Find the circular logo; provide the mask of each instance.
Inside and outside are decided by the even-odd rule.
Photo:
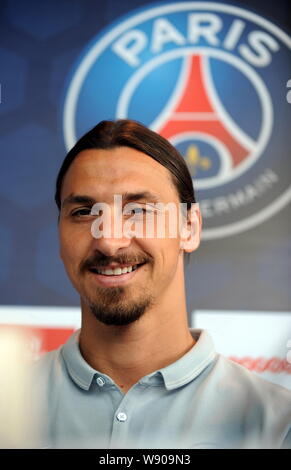
[[[214,239],[236,234],[262,223],[289,203],[291,199],[291,189],[289,160],[291,107],[286,98],[286,83],[291,75],[290,60],[291,38],[279,28],[261,16],[234,6],[210,2],[178,2],[147,8],[131,13],[94,39],[77,63],[66,93],[63,117],[65,143],[69,150],[78,138],[103,119],[129,118],[137,120],[164,136],[179,150],[188,164],[204,220],[203,239]]]

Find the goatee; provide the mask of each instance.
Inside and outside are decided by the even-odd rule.
[[[127,325],[136,321],[143,316],[147,309],[153,305],[153,298],[149,295],[144,295],[141,299],[134,301],[127,301],[123,299],[125,291],[123,287],[114,287],[116,288],[102,289],[103,291],[99,298],[100,302],[88,302],[90,310],[97,320],[107,325],[118,326]]]

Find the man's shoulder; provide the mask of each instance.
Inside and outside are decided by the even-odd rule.
[[[38,380],[41,376],[43,379],[48,378],[58,370],[64,368],[64,362],[62,356],[62,345],[60,347],[54,350],[44,353],[33,363],[32,370],[33,374],[37,374]]]
[[[271,448],[274,443],[279,442],[278,446],[282,448],[291,448],[291,391],[284,387],[266,380],[249,370],[245,367],[219,354],[216,363],[218,378],[217,382],[219,390],[224,397],[224,402],[233,413],[241,413],[245,426],[252,431],[258,425],[263,429],[269,429],[270,444]]]
[[[57,348],[48,352],[44,353],[36,360],[34,365],[34,369],[40,372],[42,370],[47,373],[65,365],[64,356],[66,349],[70,356],[74,350],[76,344],[78,331],[74,331],[69,337],[65,343],[61,345]]]
[[[38,367],[47,367],[53,364],[60,359],[62,347],[64,346],[60,346],[59,348],[44,353],[36,360],[35,365]]]
[[[216,366],[219,374],[224,380],[224,386],[239,390],[243,394],[247,397],[247,394],[257,397],[259,401],[269,406],[271,402],[276,403],[280,406],[288,406],[288,410],[291,414],[291,391],[283,386],[276,384],[265,379],[256,374],[245,367],[222,355],[218,354]]]

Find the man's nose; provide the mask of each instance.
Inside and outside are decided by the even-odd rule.
[[[93,239],[93,247],[107,256],[113,256],[117,254],[120,249],[126,248],[130,245],[131,241],[131,239],[125,237],[121,238],[107,237],[104,236],[97,239]]]
[[[131,243],[131,237],[127,236],[122,223],[117,225],[118,220],[114,220],[114,215],[109,219],[105,220],[100,224],[97,222],[92,224],[91,228],[92,240],[93,248],[101,252],[107,256],[114,256],[120,249],[127,248]]]

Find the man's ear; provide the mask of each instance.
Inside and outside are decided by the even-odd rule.
[[[202,223],[202,218],[198,203],[193,203],[190,208],[187,212],[187,220],[185,220],[181,228],[180,236],[181,236],[180,246],[184,251],[189,253],[196,250],[199,246],[201,237]]]

